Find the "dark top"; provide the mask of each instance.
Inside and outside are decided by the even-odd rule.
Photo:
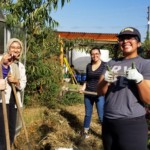
[[[104,68],[105,68],[106,63],[102,61],[100,66],[94,71],[92,71],[92,63],[89,63],[86,68],[86,91],[90,91],[95,92],[97,91],[97,86],[99,78],[102,73]]]
[[[2,66],[3,78],[5,79],[7,75],[10,70],[10,66],[7,67],[9,68],[5,68],[2,64]]]

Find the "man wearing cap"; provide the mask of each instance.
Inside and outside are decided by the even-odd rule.
[[[138,56],[138,49],[141,45],[141,37],[140,32],[136,29],[132,27],[127,27],[120,32],[118,36],[118,42],[121,50],[123,54],[123,58],[121,58],[109,61],[107,67],[103,73],[99,80],[98,91],[98,95],[105,95],[104,117],[102,131],[102,136],[104,148],[106,150],[147,150],[148,127],[146,121],[145,116],[146,112],[144,107],[145,103],[150,104],[150,61],[142,58],[143,57]]]

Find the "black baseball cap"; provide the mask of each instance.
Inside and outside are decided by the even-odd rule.
[[[134,35],[138,37],[139,41],[141,41],[141,35],[139,31],[135,28],[131,27],[127,27],[123,29],[122,29],[118,35],[117,37],[122,37],[124,35]]]

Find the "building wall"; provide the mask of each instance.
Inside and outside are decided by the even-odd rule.
[[[85,73],[86,69],[86,65],[91,62],[90,54],[83,51],[82,51],[75,49],[72,51],[72,64],[76,67],[74,68],[80,71],[80,72]],[[102,50],[100,50],[101,52],[101,60],[105,62],[107,62],[112,58],[109,58],[109,50],[100,49]],[[71,51],[69,54],[69,62],[71,62]]]

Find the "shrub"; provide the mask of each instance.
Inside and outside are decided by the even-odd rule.
[[[63,77],[62,72],[62,68],[59,61],[59,56],[60,52],[59,41],[56,35],[50,29],[46,29],[43,33],[43,34],[31,36],[29,41],[28,42],[28,48],[26,65],[27,75],[27,81],[28,79],[27,86],[25,92],[25,104],[28,105],[42,105],[52,107],[54,107],[56,103],[57,105],[57,101],[60,91]]]
[[[66,105],[73,105],[79,103],[83,103],[83,95],[82,95],[78,93],[70,92],[66,92],[63,96],[61,100],[61,104]]]

